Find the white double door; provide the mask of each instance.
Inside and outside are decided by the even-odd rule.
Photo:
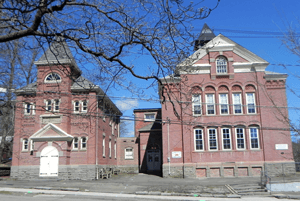
[[[46,176],[58,176],[59,155],[59,153],[57,149],[55,147],[51,146],[47,146],[42,150],[40,158],[40,174],[39,174],[41,177]]]

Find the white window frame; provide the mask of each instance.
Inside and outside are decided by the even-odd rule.
[[[112,127],[111,125],[112,132],[112,136],[114,136],[115,124],[116,123],[112,122]]]
[[[204,151],[204,138],[203,129],[197,128],[195,129],[194,130],[194,150],[197,151]],[[197,142],[200,142],[200,147],[202,144],[202,149],[197,149]],[[196,137],[201,136],[201,139]],[[200,130],[200,134],[199,132]]]
[[[78,137],[75,137],[73,138],[73,143],[72,144],[73,144],[73,150],[78,150],[79,149],[79,138]],[[76,144],[76,146],[75,145]],[[77,146],[77,147],[76,146]]]
[[[215,94],[207,94],[205,95],[206,99],[206,115],[214,115],[216,114],[215,107]],[[211,114],[208,113],[208,107],[211,106],[213,107],[213,113]],[[212,96],[212,102],[208,100],[210,99],[207,97]]]
[[[103,157],[105,158],[105,138],[103,138],[103,145],[102,143],[103,149],[102,148],[103,153]]]
[[[51,112],[52,110],[52,100],[48,99],[45,100],[46,106],[46,112]],[[50,110],[49,108],[50,106]]]
[[[232,94],[233,100],[233,113],[236,114],[243,114],[242,98],[242,94],[240,93],[234,93]],[[241,112],[239,113],[237,113],[235,108],[238,106],[240,106],[241,110]],[[238,103],[236,103],[235,95],[239,95],[239,98],[240,102]]]
[[[134,159],[134,153],[133,155],[134,151],[133,147],[128,147],[126,148],[125,149],[125,160],[130,160]]]
[[[22,141],[22,151],[28,151],[29,146],[29,142],[28,138],[24,138]]]
[[[61,77],[58,73],[53,72],[49,73],[46,77],[45,76],[44,83],[60,83],[62,81]],[[57,78],[52,78],[51,80],[47,80],[49,76],[53,76]],[[57,76],[59,77],[56,77]],[[57,79],[58,78],[60,79]]]
[[[216,71],[217,75],[222,75],[226,74],[224,75],[228,74],[228,63],[226,57],[222,56],[218,56],[220,57],[217,57],[215,62],[216,66]]]
[[[58,99],[54,99],[53,104],[53,111],[55,112],[59,112],[60,104],[60,100]],[[58,107],[58,109],[55,108]]]
[[[245,129],[240,127],[236,127],[235,129],[236,143],[236,149],[239,150],[245,150],[246,149],[245,134]],[[238,139],[238,129],[241,129],[243,133],[243,138],[239,137]],[[243,142],[244,148],[239,148],[238,143],[239,145],[238,140],[243,140]]]
[[[111,158],[111,151],[112,153],[111,146],[111,140],[109,140],[109,158]]]
[[[250,127],[249,130],[249,139],[250,139],[249,141],[250,149],[255,150],[256,150],[260,149],[259,136],[259,129],[256,127]],[[257,143],[257,147],[253,148],[252,145],[252,140],[255,139],[256,137]],[[252,135],[252,129],[255,129],[256,131],[256,135],[258,136],[254,137]]]
[[[30,140],[30,151],[33,151],[34,149],[34,141],[32,140]]]
[[[81,112],[83,113],[87,113],[88,109],[88,101],[87,100],[83,100],[81,103]]]
[[[208,141],[208,145],[209,151],[217,151],[218,149],[218,144],[217,129],[215,128],[208,128],[207,131]],[[214,146],[217,148],[213,149],[210,147],[212,147],[211,145],[211,141],[215,141],[216,145]],[[211,134],[210,131],[214,131],[214,133],[215,139],[211,138]]]
[[[114,157],[116,160],[117,156],[117,145],[115,141],[114,146]]]
[[[80,144],[81,148],[80,146],[81,150],[86,150],[87,148],[87,142],[88,138],[86,137],[82,137],[80,138],[80,142],[81,146]],[[83,144],[85,144],[85,147],[83,147]],[[85,143],[84,141],[85,138]]]
[[[145,113],[144,116],[144,121],[155,121],[155,115],[156,117],[155,113]],[[150,116],[151,114],[151,118]]]
[[[222,143],[222,150],[228,151],[226,150],[232,150],[232,145],[231,134],[231,130],[230,128],[222,127],[221,129]],[[225,146],[225,142],[223,141],[228,140],[229,140],[230,149],[229,147],[229,149],[224,147]],[[228,130],[228,134],[229,138],[225,137],[227,138],[224,138],[224,129]]]
[[[80,101],[76,100],[73,102],[73,109],[74,113],[80,113]],[[76,105],[78,102],[78,106]],[[78,108],[78,110],[75,109]]]
[[[201,95],[199,94],[193,94],[192,97],[192,110],[193,116],[201,116],[202,114],[202,110],[201,99]],[[200,109],[200,113],[195,114],[195,111],[199,111]],[[196,110],[195,107],[199,107],[199,110]]]
[[[24,105],[24,115],[28,116],[29,115],[35,115],[35,104],[33,103],[25,102]],[[29,113],[28,111],[29,109]]]
[[[226,93],[222,93],[220,94],[219,95],[219,105],[220,115],[228,115],[229,113],[228,97],[228,94]],[[227,109],[227,113],[222,113],[222,106],[225,106]],[[222,100],[224,100],[220,97],[224,95],[225,95],[226,96],[226,100],[223,104]]]
[[[256,110],[255,97],[255,93],[246,93],[247,108],[247,114],[256,114]],[[250,105],[254,105],[250,107],[253,107],[254,111],[255,112],[249,112],[249,107]],[[253,95],[253,102],[251,102],[249,96],[250,94]]]

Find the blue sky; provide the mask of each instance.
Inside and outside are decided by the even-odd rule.
[[[209,17],[203,20],[196,21],[192,24],[195,28],[193,34],[198,35],[200,32],[204,23],[207,23],[210,28],[213,29],[216,35],[221,33],[269,62],[270,64],[266,70],[289,74],[287,82],[287,86],[292,88],[296,93],[300,94],[300,80],[292,74],[299,75],[299,58],[291,54],[283,44],[280,37],[272,36],[272,34],[265,32],[278,33],[285,33],[289,24],[296,28],[300,26],[299,20],[300,16],[299,10],[300,4],[300,0],[288,0],[284,1],[280,0],[221,0],[217,9],[213,11]],[[144,101],[140,99],[127,99],[132,96],[129,92],[123,91],[111,92],[111,96],[128,97],[124,100],[120,100],[112,99],[124,112],[124,117],[132,117],[133,109],[140,108],[160,108],[160,103],[153,100]],[[151,97],[158,98],[156,88],[151,87],[147,88],[149,82],[137,80],[133,79],[133,82],[144,88],[145,100]],[[289,107],[298,107],[300,99],[287,90],[288,100]],[[294,109],[289,109],[290,117],[294,123],[298,121],[298,111]],[[209,7],[213,7],[217,1],[213,0],[206,0],[201,5]],[[141,59],[140,68],[144,70],[154,64],[150,63],[146,64]],[[284,64],[288,65],[288,71],[281,66],[277,64]],[[133,124],[128,124],[128,129],[133,130]],[[251,34],[250,31],[257,31],[256,34]]]

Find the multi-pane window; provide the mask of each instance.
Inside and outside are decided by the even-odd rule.
[[[117,157],[117,150],[116,141],[114,144],[114,156],[116,160]]]
[[[87,138],[86,137],[82,137],[81,140],[81,149],[87,149]]]
[[[46,111],[52,111],[52,101],[50,100],[46,100]]]
[[[125,151],[125,159],[133,159],[133,148],[126,148]]]
[[[80,110],[80,102],[79,101],[75,101],[74,104],[74,112],[78,113]]]
[[[214,98],[214,94],[206,94],[206,104],[207,114],[210,115],[215,114],[215,105]]]
[[[45,79],[45,82],[55,83],[56,82],[61,82],[61,77],[56,73],[51,73],[47,75]]]
[[[199,94],[196,94],[192,95],[192,104],[193,114],[194,116],[201,115],[201,95]]]
[[[155,113],[148,113],[150,114],[145,114],[144,119],[144,121],[155,121]]]
[[[217,133],[216,129],[208,129],[209,143],[208,141],[209,145],[209,150],[215,150],[219,149],[217,147]]]
[[[203,141],[203,136],[202,129],[196,129],[194,130],[195,140],[195,149],[196,151],[203,150],[204,150]]]
[[[220,108],[220,114],[228,114],[228,94],[219,94]]]
[[[246,94],[247,100],[247,109],[248,113],[256,113],[255,106],[255,97],[254,93],[248,93]]]
[[[241,93],[234,93],[233,96],[233,109],[235,114],[241,114],[242,112],[242,106]]]
[[[222,128],[221,131],[222,129],[223,144],[223,150],[230,150],[231,148],[231,140],[230,129],[228,128]]]
[[[244,129],[242,128],[236,128],[236,139],[237,149],[245,149],[245,140]]]
[[[54,99],[54,111],[57,112],[59,111],[59,108],[60,102],[57,98],[55,101]]]
[[[216,68],[217,74],[227,74],[227,61],[225,57],[221,56],[222,57],[218,57],[216,60]]]
[[[79,143],[78,137],[75,137],[73,140],[73,149],[78,149],[78,141]]]
[[[250,145],[251,149],[259,149],[259,143],[258,132],[258,128],[250,128]]]
[[[24,106],[24,114],[27,115],[35,115],[35,104],[31,103],[25,103]]]
[[[109,156],[111,159],[111,139],[109,142]]]
[[[82,103],[82,112],[87,112],[87,101],[85,99]]]
[[[34,149],[34,141],[31,140],[30,143],[30,151],[33,151]]]
[[[22,151],[28,151],[28,139],[26,138],[24,139],[23,140]]]

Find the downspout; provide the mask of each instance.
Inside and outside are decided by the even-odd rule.
[[[171,161],[170,152],[170,147],[169,136],[169,132],[170,120],[167,116],[168,126],[168,156],[169,170],[169,176],[170,174],[170,161],[171,163],[170,159]]]
[[[182,160],[183,164],[182,169],[183,179],[184,177],[184,169],[185,171],[184,164],[185,160],[184,159],[184,143],[183,128],[183,114],[182,107],[183,109],[182,104],[182,99],[181,90],[182,92],[181,83],[180,85],[180,93],[179,91],[180,95],[180,103],[181,115],[180,113],[181,117],[180,116],[181,120],[181,125],[182,141]]]
[[[96,108],[97,106],[96,113],[96,143],[95,141],[96,149],[96,155],[95,153],[96,159],[96,177],[97,181],[99,178],[99,174],[98,159],[98,119],[99,121],[98,114],[98,102],[97,100],[97,104]]]

